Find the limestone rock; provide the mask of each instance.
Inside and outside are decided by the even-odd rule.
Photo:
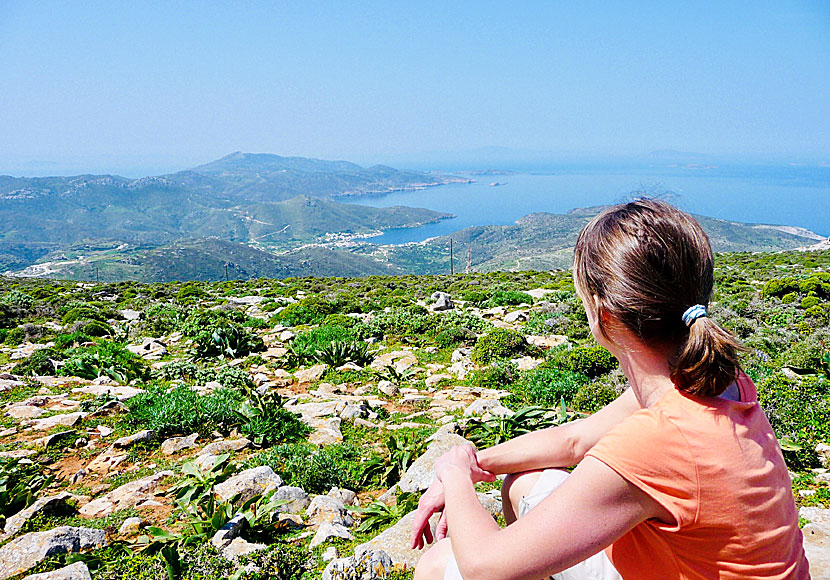
[[[123,401],[144,392],[145,390],[129,386],[107,385],[86,385],[88,386],[77,387],[72,389],[72,393],[77,393],[90,394],[96,396],[109,394],[116,397],[118,400]]]
[[[32,532],[15,539],[0,548],[0,580],[25,572],[50,556],[89,550],[104,547],[108,544],[105,531],[81,527],[60,526],[48,531]]]
[[[435,292],[430,296],[434,303],[428,307],[430,311],[437,312],[449,310],[454,308],[450,295],[444,292]]]
[[[131,517],[124,520],[124,521],[119,528],[118,533],[122,536],[133,536],[138,534],[143,523],[143,520],[139,517]]]
[[[326,522],[320,525],[315,535],[308,546],[312,549],[320,545],[333,538],[341,538],[347,541],[351,541],[353,537],[350,531],[346,527],[341,524]]]
[[[128,458],[127,452],[119,452],[113,444],[94,459],[86,466],[86,471],[103,474],[108,473]]]
[[[380,355],[375,357],[370,366],[371,369],[380,372],[385,368],[390,366],[394,367],[397,372],[401,373],[413,366],[418,362],[414,354],[406,350],[400,350]]]
[[[323,573],[322,580],[378,580],[386,577],[392,572],[393,566],[392,560],[388,554],[381,550],[367,550],[359,557],[355,556],[336,559],[330,562]]]
[[[328,368],[328,364],[319,364],[305,369],[299,370],[294,373],[295,378],[299,384],[305,384],[314,382],[320,380],[320,379]]]
[[[568,342],[568,337],[562,335],[540,336],[531,335],[526,337],[526,341],[531,345],[547,349],[559,346]]]
[[[23,580],[91,580],[91,575],[85,563],[80,561],[53,571],[29,575],[23,578]]]
[[[47,430],[59,426],[72,427],[82,419],[88,413],[82,412],[75,412],[73,413],[61,414],[39,419],[35,419],[29,422],[28,427],[32,430]]]
[[[810,521],[802,529],[804,540],[804,547],[807,558],[810,563],[810,570],[813,580],[830,580],[830,509],[825,509],[813,507],[802,507],[799,511],[799,516]]]
[[[268,547],[266,544],[252,543],[245,540],[243,538],[237,537],[231,541],[229,545],[220,551],[220,556],[228,560],[235,560],[240,556],[265,549]]]
[[[263,494],[278,488],[282,485],[282,479],[268,466],[260,466],[245,470],[221,483],[215,486],[215,493],[220,499],[226,501],[239,494],[239,501],[245,502],[257,495]]]
[[[409,568],[415,566],[423,551],[410,549],[410,536],[415,513],[412,511],[399,520],[396,524],[387,529],[372,539],[355,547],[355,558],[361,558],[367,553],[377,550],[382,550],[388,554],[393,565],[403,565]],[[434,514],[430,520],[430,525],[433,532],[438,520],[438,515]]]
[[[195,443],[199,436],[198,433],[194,433],[186,437],[174,437],[166,439],[161,445],[161,452],[166,455],[171,455],[186,449],[194,447]]]
[[[125,484],[101,497],[90,502],[79,509],[80,514],[87,517],[103,517],[116,511],[136,506],[142,503],[153,499],[155,490],[164,479],[173,475],[173,471],[162,471]]]
[[[378,382],[378,390],[382,393],[388,396],[392,397],[396,396],[399,392],[398,386],[387,380],[382,380]]]
[[[355,404],[347,404],[340,413],[339,417],[342,419],[349,420],[359,418],[364,418],[368,417],[371,410],[369,406],[363,402]]]
[[[51,511],[59,508],[66,507],[68,500],[74,496],[67,492],[63,492],[58,495],[40,498],[28,507],[11,516],[6,520],[2,535],[0,535],[0,541],[5,537],[11,537],[23,528],[27,521],[39,513]]]
[[[306,423],[315,430],[308,438],[308,442],[319,446],[335,444],[343,442],[343,436],[340,429],[341,421],[339,417],[324,419],[312,419]]]
[[[157,360],[168,354],[168,351],[165,343],[156,338],[146,337],[142,341],[142,345],[129,345],[125,348],[131,352],[147,360]]]
[[[119,438],[113,443],[114,447],[123,449],[131,446],[139,442],[144,442],[152,440],[155,431],[149,430],[142,430],[132,435]]]
[[[17,420],[38,418],[46,412],[38,406],[27,404],[13,404],[6,410],[5,414],[10,417]]]
[[[514,412],[501,404],[498,399],[478,399],[469,405],[464,411],[464,417],[470,417],[476,415],[483,415],[488,414],[501,417],[508,416],[512,416]]]
[[[518,311],[511,312],[505,315],[504,320],[506,322],[512,324],[519,322],[526,322],[529,318],[529,312],[525,310],[520,310]]]
[[[454,378],[452,375],[444,373],[438,373],[430,376],[426,378],[425,382],[425,386],[428,388],[434,387],[439,383],[444,380],[451,380]]]
[[[830,445],[824,443],[820,443],[816,446],[815,451],[818,455],[820,462],[824,468],[830,468]]]
[[[279,507],[279,511],[294,514],[302,513],[310,503],[309,495],[302,488],[294,486],[280,486],[273,494],[272,499],[283,500],[289,502]]]
[[[233,539],[238,537],[247,525],[247,521],[242,514],[237,514],[216,532],[211,539],[210,542],[217,550],[221,550],[229,545]]]
[[[234,452],[248,447],[251,445],[251,441],[246,438],[240,438],[238,439],[231,439],[218,441],[207,445],[201,450],[200,455],[218,455],[229,452]]]
[[[36,448],[43,449],[47,449],[61,440],[69,437],[77,432],[76,430],[72,429],[51,434],[31,441],[31,445]]]
[[[432,483],[435,477],[433,469],[435,461],[452,447],[459,445],[467,445],[472,444],[459,435],[447,434],[434,439],[426,451],[413,463],[402,477],[398,485],[402,491],[411,492],[426,490]]]

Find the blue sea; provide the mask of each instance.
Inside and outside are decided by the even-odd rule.
[[[575,208],[616,203],[630,199],[640,193],[665,196],[677,206],[689,212],[734,221],[804,227],[824,236],[830,236],[830,165],[799,166],[732,166],[687,167],[662,166],[632,167],[572,167],[525,173],[476,175],[458,172],[453,175],[474,179],[473,183],[451,184],[421,190],[340,199],[347,202],[379,207],[402,206],[421,207],[451,213],[457,217],[420,227],[388,230],[383,235],[366,239],[378,244],[399,244],[419,241],[453,232],[469,226],[512,223],[521,217],[534,212],[564,213]]]

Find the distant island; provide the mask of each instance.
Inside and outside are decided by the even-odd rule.
[[[29,178],[0,176],[0,270],[9,275],[111,281],[219,280],[226,277],[354,276],[380,274],[441,273],[450,272],[450,239],[457,249],[452,269],[459,271],[469,267],[477,271],[568,268],[577,233],[600,208],[577,209],[566,214],[534,213],[508,225],[477,226],[419,243],[389,246],[368,243],[360,239],[394,228],[416,227],[453,217],[451,213],[401,206],[378,208],[335,201],[342,196],[371,195],[467,182],[470,178],[424,172],[404,171],[381,165],[365,168],[349,162],[237,152],[205,165],[172,174],[134,179],[111,175]],[[825,239],[803,228],[749,224],[699,217],[717,251],[776,251],[810,246]],[[486,169],[481,175],[508,175],[512,173]]]

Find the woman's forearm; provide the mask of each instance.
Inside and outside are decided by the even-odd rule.
[[[511,473],[554,467],[570,467],[575,465],[583,458],[578,452],[578,434],[575,422],[526,434],[496,446],[478,451],[476,455],[481,468],[496,474]]]

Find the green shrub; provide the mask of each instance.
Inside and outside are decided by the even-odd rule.
[[[327,349],[332,343],[341,342],[351,342],[354,338],[354,333],[352,329],[341,326],[331,325],[324,325],[308,331],[298,333],[290,344],[290,349],[299,360],[299,364],[312,361],[314,360],[317,352]]]
[[[84,343],[92,341],[92,337],[82,332],[77,331],[72,333],[58,335],[55,340],[55,349],[63,350],[74,347],[79,346]]]
[[[504,360],[499,360],[487,367],[471,371],[465,378],[466,382],[471,386],[478,388],[504,389],[518,379],[520,375],[518,368],[514,363]]]
[[[58,376],[74,376],[87,379],[94,379],[104,375],[120,382],[125,383],[134,379],[146,379],[149,375],[149,368],[142,358],[126,349],[123,345],[112,341],[102,340],[91,346],[74,348],[67,352],[64,363],[58,370]]]
[[[497,328],[489,333],[479,338],[471,353],[471,358],[476,364],[483,365],[489,364],[500,358],[508,358],[520,355],[527,349],[527,343],[523,335],[513,330],[507,329]]]
[[[256,444],[265,447],[279,443],[290,442],[303,438],[309,433],[310,429],[293,413],[284,408],[285,400],[274,391],[262,394],[250,387],[245,387],[244,391],[247,397],[237,409],[237,414],[241,422],[240,431]]]
[[[798,298],[798,294],[794,292],[790,292],[782,296],[781,299],[782,303],[786,304],[790,304],[795,302]]]
[[[287,306],[273,317],[275,321],[285,325],[291,326],[317,324],[321,323],[325,317],[336,312],[337,308],[336,304],[322,298],[315,296],[310,296]]]
[[[808,309],[812,307],[817,306],[821,304],[821,300],[816,296],[806,296],[801,300],[800,305],[802,309]]]
[[[0,456],[0,525],[4,524],[5,518],[14,514],[34,503],[40,490],[49,485],[55,477],[44,475],[42,466],[26,459],[4,458]]]
[[[155,303],[147,307],[141,314],[141,330],[143,334],[157,337],[167,335],[179,330],[186,317],[186,312],[184,308],[178,305],[169,303]]]
[[[779,279],[772,279],[766,282],[762,290],[762,296],[767,297],[782,297],[786,294],[799,292],[799,285],[797,281],[794,277],[787,277]]]
[[[533,298],[528,294],[521,292],[509,290],[500,290],[492,293],[488,299],[481,304],[481,307],[486,308],[490,308],[498,306],[505,306],[516,305],[524,303],[529,304],[533,304]]]
[[[95,320],[92,320],[83,325],[79,330],[80,333],[89,337],[105,337],[112,336],[113,330],[109,324]]]
[[[524,404],[548,407],[554,407],[564,400],[566,404],[570,404],[581,387],[591,381],[588,377],[580,373],[544,366],[523,373],[520,379],[510,387],[511,392],[518,396]]]
[[[228,429],[240,423],[237,409],[244,399],[244,395],[238,391],[224,388],[203,396],[186,386],[178,386],[168,390],[155,385],[125,402],[130,410],[126,420],[133,426],[154,430],[160,438],[172,435],[185,435],[196,432],[206,435],[218,428]]]
[[[275,446],[247,460],[245,467],[268,465],[283,478],[286,484],[301,487],[309,493],[326,493],[333,487],[343,487],[355,490],[359,488],[359,481],[362,470],[360,448],[350,444],[343,444],[320,447],[307,443],[289,443]]]
[[[37,349],[29,358],[17,364],[12,370],[13,374],[26,376],[45,375],[52,375],[56,374],[56,367],[53,361],[60,361],[63,357],[62,353],[52,348]]]
[[[820,344],[813,340],[805,340],[795,342],[778,357],[777,361],[780,366],[785,366],[797,369],[808,369],[813,371],[817,371],[822,368],[822,358],[824,350]]]
[[[804,310],[805,317],[812,317],[816,318],[826,324],[828,320],[828,311],[821,306],[817,305]]]
[[[18,346],[23,342],[25,338],[25,333],[20,327],[16,327],[9,330],[6,334],[4,341],[5,344],[9,346]]]
[[[830,298],[830,280],[823,280],[818,277],[818,275],[814,275],[799,282],[799,291],[803,294],[808,294],[812,293],[820,298]]]
[[[554,355],[552,359],[552,364],[559,367],[594,378],[610,371],[618,366],[618,362],[609,351],[600,346],[578,346],[571,349],[558,351]]]
[[[176,300],[181,304],[190,304],[200,299],[209,297],[209,294],[199,285],[195,283],[188,283],[181,286],[181,287],[176,294]]]
[[[571,404],[575,410],[585,413],[593,413],[598,411],[613,401],[619,396],[616,388],[602,381],[594,381],[581,385],[574,396]]]
[[[251,353],[261,351],[265,349],[262,339],[239,325],[228,320],[222,320],[216,322],[213,326],[206,328],[195,335],[193,353],[196,357],[203,358],[221,357],[238,358],[244,357]]]
[[[348,316],[340,313],[335,313],[326,316],[322,321],[322,325],[327,326],[340,326],[346,328],[352,328],[361,323],[357,318]]]
[[[105,323],[108,317],[106,313],[92,306],[85,304],[71,308],[62,315],[62,322],[65,326],[70,325],[80,320],[96,320]]]
[[[814,449],[818,443],[830,441],[830,381],[824,378],[807,376],[794,380],[781,375],[776,375],[758,384],[759,400],[785,452],[785,456],[792,467],[800,468],[816,467],[819,463]]]

